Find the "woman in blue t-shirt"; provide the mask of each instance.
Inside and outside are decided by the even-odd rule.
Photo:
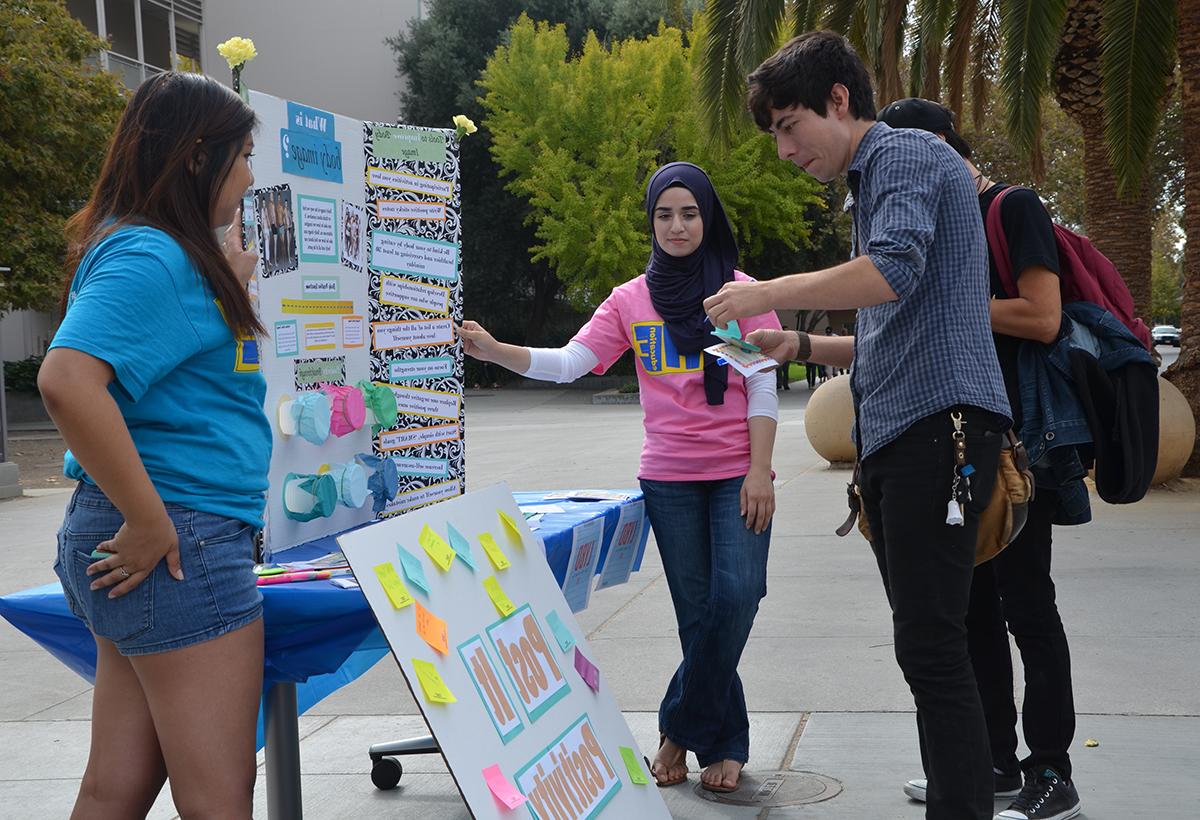
[[[59,535],[56,569],[69,604],[94,634],[97,653],[90,754],[73,817],[145,817],[168,776],[176,808],[183,816],[250,817],[255,769],[255,731],[263,668],[262,604],[253,573],[255,532],[261,527],[272,435],[261,407],[265,392],[254,337],[261,329],[245,289],[258,257],[242,250],[239,207],[253,179],[249,164],[256,114],[232,92],[205,76],[167,72],[143,82],[124,112],[90,201],[68,224],[72,278],[64,296],[65,315],[38,376],[43,400],[68,445],[64,472],[79,481]],[[216,229],[229,225],[222,248]]]

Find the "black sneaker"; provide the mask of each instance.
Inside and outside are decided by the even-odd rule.
[[[1040,773],[1026,780],[1024,788],[1009,807],[995,816],[994,820],[1067,820],[1079,814],[1081,809],[1080,798],[1072,782],[1063,779],[1053,769],[1047,768]]]
[[[994,770],[994,795],[996,799],[1007,799],[1016,797],[1022,789],[1023,782],[1022,773],[1006,774]],[[908,780],[903,787],[904,793],[911,798],[920,802],[926,802],[927,781],[925,778]]]

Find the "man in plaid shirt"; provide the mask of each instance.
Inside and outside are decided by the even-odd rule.
[[[811,361],[851,369],[863,505],[872,534],[872,545],[892,610],[896,658],[914,696],[922,756],[928,780],[926,817],[941,820],[985,820],[993,815],[994,780],[986,728],[968,652],[965,623],[980,514],[990,499],[1002,437],[1011,415],[991,336],[987,252],[973,181],[955,151],[933,135],[876,123],[873,94],[866,68],[843,37],[829,32],[811,32],[790,41],[749,76],[749,106],[759,126],[774,136],[779,154],[824,183],[845,174],[853,197],[854,259],[837,267],[755,283],[730,283],[704,303],[715,327],[774,308],[859,309],[855,336],[813,336],[795,331],[757,331],[747,338],[779,361]],[[954,431],[965,433],[965,471],[956,461]]]

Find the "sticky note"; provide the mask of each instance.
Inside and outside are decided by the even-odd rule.
[[[714,327],[713,334],[725,339],[732,340],[741,340],[742,336],[740,328],[736,320],[732,320],[727,323],[725,328]]]
[[[412,664],[426,699],[430,702],[448,704],[458,701],[441,678],[436,668],[432,663],[416,658],[411,658]]]
[[[428,583],[420,560],[397,543],[397,548],[403,573],[408,582],[416,587],[428,597],[429,591]]]
[[[448,654],[448,643],[446,622],[427,610],[418,602],[414,602],[416,615],[416,630],[419,636],[432,648],[444,654]]]
[[[489,533],[483,533],[478,536],[479,540],[490,560],[496,570],[504,570],[512,565],[495,541],[494,537]]]
[[[556,611],[552,610],[546,615],[546,620],[561,650],[565,652],[571,649],[575,644],[575,640],[568,629],[559,616]]]
[[[517,545],[523,545],[522,533],[514,519],[502,510],[497,510],[502,522],[505,530],[510,539],[514,541]]]
[[[472,551],[471,546],[469,541],[451,525],[447,523],[447,528],[450,544],[456,554],[471,570],[475,569],[474,557]]]
[[[641,762],[633,749],[623,746],[619,746],[619,750],[631,780],[634,784],[641,785],[647,785],[648,781]]]
[[[509,809],[514,809],[527,802],[527,798],[518,792],[506,778],[500,770],[498,765],[492,765],[482,770],[483,777],[493,795]]]
[[[431,528],[426,524],[422,529],[418,537],[419,542],[425,551],[439,568],[443,571],[448,571],[453,561],[455,554],[448,544]]]
[[[395,609],[400,609],[410,605],[414,602],[409,592],[397,574],[393,565],[389,562],[375,566],[374,571],[388,598]]]
[[[502,617],[507,617],[515,611],[515,607],[511,601],[501,588],[499,583],[494,576],[490,576],[483,581],[483,585],[490,599]]]
[[[574,664],[575,668],[582,678],[593,691],[598,691],[600,674],[598,668],[589,660],[583,655],[578,646],[575,647]]]

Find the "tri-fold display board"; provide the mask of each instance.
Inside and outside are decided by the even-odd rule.
[[[541,541],[531,533],[507,486],[501,484],[338,536],[338,543],[345,554],[473,817],[493,819],[580,820],[597,816],[646,820],[670,816],[579,626],[543,555]]]
[[[461,494],[464,488],[462,358],[452,325],[461,318],[459,139],[453,130],[364,122],[252,91],[248,99],[260,119],[253,162],[255,186],[243,203],[245,243],[261,255],[251,293],[269,335],[256,342],[244,339],[238,366],[262,369],[268,384],[265,408],[275,430],[264,546],[268,554],[370,521]]]

